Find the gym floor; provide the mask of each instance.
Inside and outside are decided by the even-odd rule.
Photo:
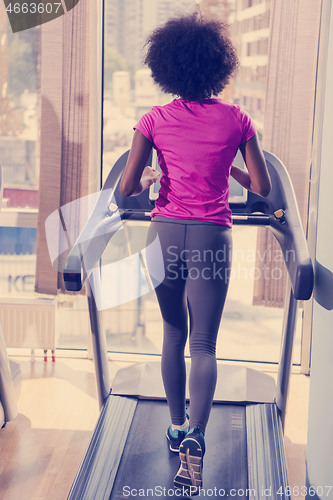
[[[57,357],[56,362],[44,362],[42,357],[37,357],[33,363],[28,356],[10,356],[19,363],[22,371],[22,384],[18,404],[19,414],[15,421],[9,423],[0,432],[0,500],[65,500],[89,442],[99,414],[97,402],[93,362],[87,359],[64,357]],[[301,486],[305,484],[305,461],[307,430],[307,413],[310,378],[293,372],[291,380],[285,428],[285,445],[290,486]],[[124,361],[114,360],[110,363],[111,379],[117,370],[129,363]],[[268,366],[266,371],[276,378],[276,374]]]

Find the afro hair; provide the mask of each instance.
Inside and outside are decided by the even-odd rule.
[[[218,95],[227,84],[231,76],[238,67],[238,58],[235,49],[227,35],[227,25],[217,21],[203,19],[197,12],[193,15],[170,19],[163,26],[156,28],[146,42],[147,51],[144,62],[151,70],[153,79],[163,91],[190,101],[200,101]]]

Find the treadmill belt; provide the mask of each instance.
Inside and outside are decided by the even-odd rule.
[[[179,455],[169,450],[165,433],[170,421],[168,408],[165,401],[139,400],[123,454],[115,480],[110,499],[120,499],[137,497],[146,498],[189,498],[189,496],[174,495],[173,479],[179,467]],[[222,496],[245,499],[248,486],[246,434],[245,406],[236,405],[214,404],[211,413],[206,432],[206,453],[204,458],[202,491],[197,498],[218,498]]]

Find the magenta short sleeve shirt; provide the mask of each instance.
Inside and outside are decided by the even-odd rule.
[[[250,139],[256,132],[256,128],[249,115],[238,106],[219,99],[209,99],[202,101],[189,101],[177,99],[164,106],[156,106],[142,117],[134,128],[138,130],[150,141],[157,152],[159,164],[162,171],[160,182],[161,186],[152,214],[177,219],[191,219],[212,222],[231,227],[231,211],[228,203],[230,170],[239,146]]]

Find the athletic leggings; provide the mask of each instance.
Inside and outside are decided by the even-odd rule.
[[[158,236],[160,244],[165,275],[163,280],[155,289],[163,320],[163,328],[164,332],[161,369],[163,381],[170,412],[171,420],[174,425],[182,425],[185,420],[185,392],[186,376],[184,350],[189,331],[189,343],[191,362],[189,381],[190,405],[190,428],[198,428],[204,433],[209,417],[217,380],[216,351],[216,340],[228,287],[231,262],[232,237],[230,228],[213,223],[155,217],[151,223],[148,234],[148,242],[152,242]],[[148,252],[147,257],[148,269],[151,275],[156,267],[156,251],[153,255]]]

